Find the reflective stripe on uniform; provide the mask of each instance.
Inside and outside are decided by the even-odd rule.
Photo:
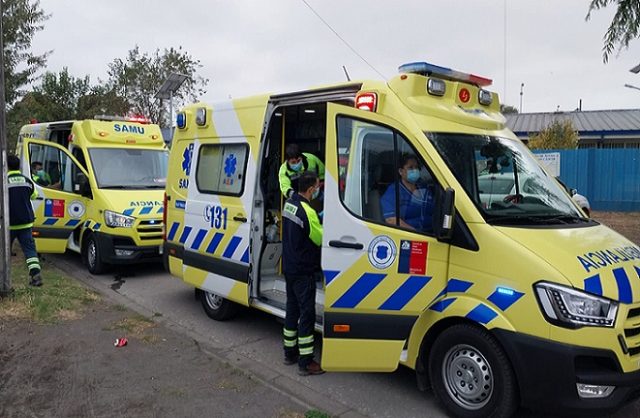
[[[298,339],[299,350],[299,354],[302,356],[312,355],[314,350],[314,337],[315,336],[311,335],[310,336],[300,337]]]
[[[300,218],[296,215],[290,213],[286,211],[283,211],[282,214],[283,217],[288,219],[290,220],[302,228],[304,228],[304,224],[301,218]]]
[[[297,330],[290,330],[285,328],[283,329],[284,341],[284,346],[287,347],[296,347],[297,343]]]
[[[297,335],[297,330],[289,330],[285,328],[284,330],[283,328],[283,333],[285,337],[296,337]]]
[[[26,258],[26,263],[28,267],[29,270],[38,269],[40,269],[39,259],[36,257]]]

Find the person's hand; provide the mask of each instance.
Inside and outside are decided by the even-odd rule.
[[[511,195],[508,195],[502,200],[506,203],[510,203],[517,204],[522,203],[523,197],[523,195],[519,194],[515,194]]]
[[[293,189],[288,189],[290,190],[287,190],[286,194],[286,198],[288,199],[292,197],[294,193],[295,193]]]

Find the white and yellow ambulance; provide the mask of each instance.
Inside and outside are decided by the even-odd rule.
[[[161,260],[163,216],[162,198],[166,179],[168,155],[159,127],[141,118],[125,118],[97,115],[95,119],[38,123],[23,126],[20,131],[17,150],[21,157],[23,174],[30,176],[38,187],[39,197],[34,203],[36,218],[33,231],[38,253],[63,253],[67,248],[82,254],[83,261],[92,274],[102,274],[110,265]]]
[[[179,113],[170,158],[165,200],[166,229],[165,256],[171,273],[196,287],[206,314],[219,321],[230,317],[240,304],[284,317],[286,294],[280,267],[281,252],[280,227],[282,200],[277,181],[284,149],[290,142],[326,161],[323,213],[322,263],[324,282],[317,285],[317,329],[322,332],[322,367],[329,371],[393,371],[401,364],[416,370],[420,389],[431,387],[451,415],[468,417],[511,416],[519,405],[555,410],[610,410],[640,396],[640,248],[621,235],[586,217],[556,181],[540,167],[528,149],[506,128],[496,94],[483,89],[491,80],[425,63],[401,65],[399,75],[387,82],[355,81],[293,93],[264,95],[210,105],[201,103],[188,106]],[[405,193],[400,160],[409,154],[420,166],[419,189],[429,191],[431,204],[416,212],[431,221],[400,223],[399,217],[416,215],[413,192]],[[503,178],[511,179],[508,194],[499,185]]]

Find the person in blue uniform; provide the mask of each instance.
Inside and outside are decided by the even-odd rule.
[[[435,200],[433,188],[421,183],[420,169],[417,157],[412,154],[406,154],[401,157],[398,170],[400,177],[400,182],[395,182],[388,187],[381,199],[383,217],[386,223],[421,232],[432,232],[433,212]],[[396,198],[399,199],[399,213],[396,213]]]

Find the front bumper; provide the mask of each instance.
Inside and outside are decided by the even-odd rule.
[[[574,414],[595,413],[602,413],[616,409],[640,397],[640,371],[623,373],[615,354],[610,350],[594,349],[558,343],[543,339],[503,330],[494,330],[494,334],[505,349],[511,361],[518,380],[522,405],[533,408]],[[607,398],[587,399],[579,397],[576,383],[615,386],[615,390]]]
[[[101,257],[101,261],[110,264],[125,264],[134,263],[159,262],[163,259],[160,250],[161,244],[145,246],[137,246],[130,237],[107,234],[100,232],[94,232]],[[131,252],[126,255],[117,254],[116,250]]]

